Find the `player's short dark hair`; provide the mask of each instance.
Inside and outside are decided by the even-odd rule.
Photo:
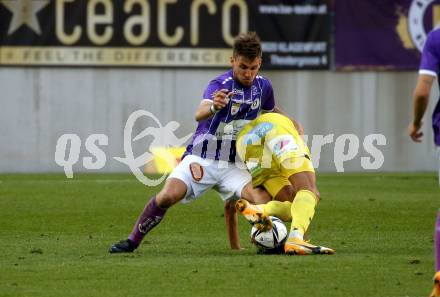
[[[242,33],[237,36],[234,40],[233,49],[233,57],[239,56],[243,56],[251,60],[253,60],[258,57],[262,57],[262,52],[261,41],[258,35],[254,32],[250,32],[246,33]]]

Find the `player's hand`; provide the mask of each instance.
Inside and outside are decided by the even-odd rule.
[[[420,130],[422,126],[423,123],[421,122],[418,124],[411,122],[408,127],[408,133],[411,138],[414,142],[421,142],[424,134]]]
[[[294,125],[299,135],[303,136],[304,134],[304,128],[300,123],[296,122],[295,121]]]
[[[219,110],[225,107],[229,103],[230,97],[233,93],[226,89],[222,89],[217,91],[216,90],[213,101],[213,105],[216,110]]]

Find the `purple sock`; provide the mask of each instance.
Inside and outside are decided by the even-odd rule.
[[[146,205],[143,211],[138,218],[135,224],[131,233],[128,238],[131,241],[137,246],[140,244],[146,234],[158,224],[159,224],[165,214],[167,209],[163,209],[158,206],[156,202],[156,196],[153,196],[150,200]]]
[[[435,259],[436,271],[440,271],[440,210],[439,210],[436,222],[435,233],[435,247],[434,245],[435,253]]]

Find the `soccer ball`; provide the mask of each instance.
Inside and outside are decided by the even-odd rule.
[[[258,230],[255,226],[252,227],[250,236],[251,238],[251,242],[255,244],[259,253],[263,253],[280,250],[283,246],[287,238],[287,229],[283,222],[279,218],[271,216],[270,218],[272,222],[273,227],[271,230],[265,231]]]

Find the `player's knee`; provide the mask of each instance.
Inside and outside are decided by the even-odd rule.
[[[271,199],[271,197],[267,191],[262,188],[253,188],[252,184],[248,183],[242,190],[241,192],[241,196],[240,197],[245,199],[250,202],[254,204],[263,204],[269,202]]]
[[[313,193],[315,197],[317,202],[321,201],[320,200],[320,194],[317,188],[315,187],[314,187],[307,189],[307,190]]]
[[[320,193],[316,187],[310,186],[306,186],[299,188],[297,192],[298,194],[298,192],[303,190],[311,192],[315,197],[317,202],[321,201],[320,200]]]
[[[320,197],[320,193],[316,188],[313,192],[315,195],[317,202],[319,202],[321,198]]]
[[[182,181],[178,179],[174,178],[169,178],[160,192],[156,196],[156,201],[158,206],[162,208],[168,208],[178,202],[184,198],[187,190],[186,184]]]
[[[156,199],[157,205],[162,208],[168,208],[170,207],[182,199],[181,195],[175,191],[168,189],[163,189],[162,191],[157,194]]]

